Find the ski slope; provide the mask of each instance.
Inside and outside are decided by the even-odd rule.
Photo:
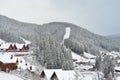
[[[63,40],[68,39],[70,36],[71,28],[70,27],[66,27],[65,34]]]

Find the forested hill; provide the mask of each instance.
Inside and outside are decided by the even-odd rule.
[[[35,44],[35,38],[36,36],[40,36],[41,32],[42,34],[46,34],[52,37],[57,43],[61,43],[63,40],[64,35],[65,33],[65,29],[66,27],[70,27],[71,29],[70,38],[65,40],[65,45],[71,49],[73,51],[79,54],[80,54],[84,51],[89,52],[93,54],[98,55],[99,50],[114,51],[112,50],[119,51],[120,46],[120,42],[119,41],[110,39],[106,37],[95,34],[81,27],[70,23],[62,22],[54,22],[41,25],[20,22],[13,19],[11,19],[7,17],[0,15],[0,38],[7,41],[11,41],[22,42],[19,37],[20,36],[21,36],[29,40]]]

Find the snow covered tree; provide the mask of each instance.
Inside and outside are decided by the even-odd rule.
[[[61,45],[58,43],[52,38],[47,34],[44,34],[44,36],[42,35],[39,37],[38,38],[36,41],[37,41],[36,44],[36,55],[38,60],[42,66],[45,66],[46,63],[46,67],[50,69],[56,69],[54,68],[58,69],[60,68],[67,69],[71,69],[73,68],[72,61],[72,57],[70,52],[68,52],[64,46],[65,45]]]
[[[96,59],[96,64],[95,65],[98,70],[103,72],[104,74],[104,78],[108,79],[109,80],[111,79],[112,80],[112,79],[114,76],[114,61],[113,63],[114,60],[108,55],[103,55],[105,56],[101,56]]]

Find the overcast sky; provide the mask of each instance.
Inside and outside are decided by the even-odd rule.
[[[104,35],[108,35],[113,34],[120,33],[120,21],[120,0],[0,0],[0,14],[13,18],[20,21],[34,23],[41,24],[56,21],[68,22],[76,24],[93,32],[99,34]]]

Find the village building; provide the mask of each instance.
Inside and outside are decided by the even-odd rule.
[[[24,44],[12,43],[5,43],[0,46],[0,51],[3,52],[28,52],[29,51],[29,47],[28,44]]]
[[[47,80],[74,80],[75,78],[75,74],[74,70],[69,70],[55,69],[46,69],[42,71],[40,75],[40,77],[42,80],[46,79]]]
[[[0,51],[7,51],[8,49],[12,49],[10,47],[11,43],[4,43],[6,44],[2,44],[0,47]]]
[[[0,54],[0,70],[5,72],[9,72],[13,70],[17,69],[18,59],[14,58],[12,55],[7,55],[9,54],[5,55],[7,54]]]
[[[16,57],[16,56],[5,53],[6,54],[2,53],[0,55],[0,71],[9,72],[14,70],[17,69],[21,71],[22,70],[29,70],[30,72],[34,72],[36,69],[36,67],[32,65],[31,66],[28,62],[27,64],[25,60],[23,59],[25,58],[20,57]]]

